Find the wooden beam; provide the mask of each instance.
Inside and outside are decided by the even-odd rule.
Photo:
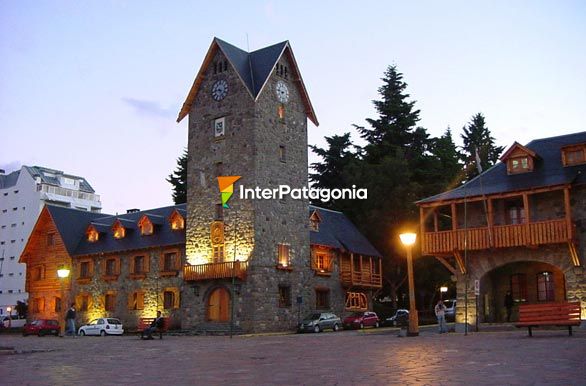
[[[434,223],[434,231],[437,232],[439,231],[438,222],[438,217],[437,208],[435,208],[433,209]]]
[[[422,238],[425,233],[425,209],[422,207],[419,208],[420,220],[420,232]],[[423,239],[422,241],[422,246],[423,244]]]
[[[454,250],[454,256],[455,258],[461,273],[464,274],[466,274],[466,268],[462,257],[459,250]]]
[[[568,245],[571,259],[572,260],[572,264],[576,267],[578,267],[581,265],[577,249],[575,245],[572,241],[568,241]]]
[[[452,230],[457,230],[458,225],[457,220],[457,210],[456,203],[452,203],[451,205],[452,223]]]
[[[564,198],[565,216],[567,228],[568,240],[571,241],[573,237],[572,216],[571,212],[570,191],[568,187],[567,186],[564,190]]]
[[[449,263],[446,259],[440,256],[433,256],[441,263],[454,275],[458,274],[456,268]]]
[[[524,192],[523,196],[523,200],[524,212],[525,221],[523,225],[526,236],[527,244],[531,244],[530,225],[530,218],[529,201],[528,194]]]

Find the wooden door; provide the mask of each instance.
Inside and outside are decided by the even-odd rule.
[[[214,322],[227,322],[229,318],[230,296],[228,292],[225,288],[218,288],[213,290],[208,299],[207,312],[208,320]]]

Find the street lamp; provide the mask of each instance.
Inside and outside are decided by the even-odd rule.
[[[59,312],[63,313],[63,309],[64,309],[63,305],[66,304],[64,297],[65,297],[64,288],[65,280],[69,277],[70,273],[70,271],[66,266],[62,266],[57,269],[57,274],[60,279],[61,285],[61,294],[60,307]],[[63,315],[63,321],[61,329],[61,335],[63,335],[65,330],[65,325],[66,321],[65,319],[65,315]]]
[[[443,294],[447,292],[448,290],[447,286],[441,286],[440,289],[440,300],[443,300]]]
[[[8,314],[8,328],[11,328],[11,319],[12,319],[11,317],[12,307],[8,306],[6,309]]]
[[[416,240],[416,233],[404,233],[399,235],[402,243],[406,248],[407,252],[408,279],[409,289],[409,317],[408,336],[418,336],[419,332],[418,325],[418,316],[416,307],[415,302],[414,285],[414,281],[412,261],[412,247]]]

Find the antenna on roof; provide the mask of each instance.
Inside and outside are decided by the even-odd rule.
[[[250,52],[249,41],[248,33],[246,33],[247,50],[247,52]]]

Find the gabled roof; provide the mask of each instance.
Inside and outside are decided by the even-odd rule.
[[[352,253],[364,255],[381,257],[382,256],[371,243],[367,240],[347,217],[343,213],[310,205],[309,210],[309,215],[318,210],[322,220],[318,232],[310,232],[310,243],[314,244],[327,246]]]
[[[50,215],[70,256],[74,255],[81,236],[84,237],[88,226],[91,221],[103,215],[103,214],[68,208],[50,205],[45,206]]]
[[[293,82],[298,86],[304,103],[307,116],[317,127],[319,124],[304,84],[297,64],[288,41],[281,42],[249,53],[218,38],[214,38],[185,101],[178,115],[177,123],[190,113],[191,106],[196,97],[204,77],[205,72],[219,48],[222,52],[245,86],[252,98],[256,100],[267,82],[274,67],[283,54],[287,55],[293,66],[292,75]]]
[[[535,159],[535,158],[539,157],[538,156],[535,152],[528,148],[522,145],[515,141],[509,148],[499,159],[504,162],[516,151],[518,150],[530,156]]]
[[[530,173],[512,174],[507,173],[506,163],[500,162],[473,179],[457,188],[443,193],[420,200],[416,204],[422,204],[440,201],[446,201],[471,197],[527,190],[545,187],[586,183],[586,164],[564,167],[562,163],[561,152],[563,147],[586,142],[586,131],[577,133],[547,138],[533,140],[523,147],[539,156],[535,162],[534,170]]]

